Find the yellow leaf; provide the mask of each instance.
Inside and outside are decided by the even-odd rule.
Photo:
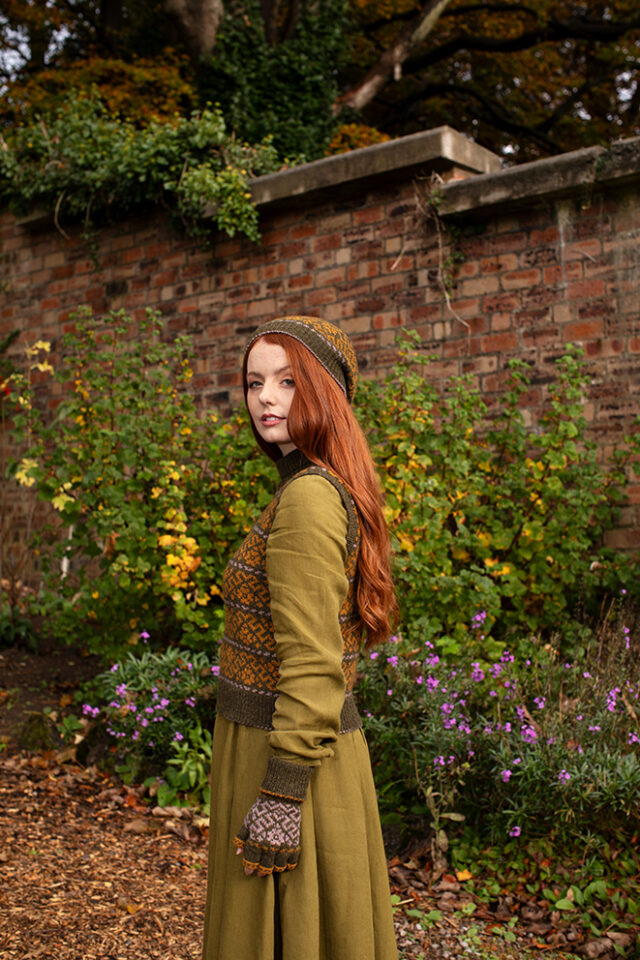
[[[465,870],[460,870],[456,872],[456,878],[459,882],[463,882],[472,879],[472,873],[467,869],[463,869]]]

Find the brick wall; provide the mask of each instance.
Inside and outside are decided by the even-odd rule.
[[[472,372],[489,404],[498,401],[509,358],[519,356],[533,364],[533,385],[527,397],[527,416],[534,418],[553,374],[553,363],[569,340],[583,344],[592,376],[584,410],[604,456],[610,454],[638,412],[640,385],[640,303],[638,238],[640,234],[640,171],[567,188],[526,188],[541,166],[529,163],[514,182],[514,172],[494,172],[440,187],[441,217],[424,219],[425,180],[400,175],[317,190],[261,206],[261,245],[219,236],[208,251],[170,229],[162,213],[141,216],[101,230],[92,258],[79,237],[63,238],[50,224],[17,222],[8,212],[0,214],[0,339],[18,327],[25,341],[42,337],[57,345],[77,306],[89,303],[96,312],[122,308],[135,315],[149,307],[162,311],[170,333],[192,333],[197,353],[194,388],[205,404],[226,408],[240,400],[239,355],[247,333],[264,320],[286,313],[317,314],[337,323],[352,337],[365,376],[374,375],[392,361],[394,337],[399,327],[417,328],[428,350],[437,356],[428,373],[436,379]],[[625,547],[640,546],[640,486],[634,486],[621,528],[611,541]],[[442,274],[453,248],[461,258],[446,300],[443,295]],[[487,206],[481,198],[494,194],[501,177],[512,181],[507,195]],[[454,225],[455,243],[444,229]]]

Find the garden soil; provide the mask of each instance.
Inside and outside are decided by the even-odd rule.
[[[84,767],[76,762],[74,747],[55,747],[37,753],[18,749],[18,735],[31,715],[42,715],[43,708],[59,712],[68,708],[77,683],[95,673],[96,663],[75,652],[49,650],[34,655],[21,650],[3,650],[0,655],[0,906],[0,957],[4,960],[199,960],[206,886],[207,820],[193,811],[152,807],[137,788],[129,788],[93,766]],[[614,941],[583,943],[580,931],[552,923],[547,907],[506,893],[491,904],[477,904],[465,890],[465,875],[431,874],[427,846],[414,845],[412,850],[389,860],[390,885],[400,902],[395,915],[401,960],[516,960],[549,960],[579,954],[590,958],[614,956]]]

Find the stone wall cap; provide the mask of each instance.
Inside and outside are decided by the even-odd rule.
[[[544,197],[556,197],[584,190],[595,184],[601,185],[637,181],[640,176],[640,136],[614,142],[609,147],[594,146],[480,175],[469,181],[445,183],[438,188],[438,213],[443,216],[479,212],[485,213],[506,205],[523,204]]]
[[[404,179],[420,171],[452,172],[458,177],[489,173],[498,169],[501,164],[500,157],[445,124],[440,127],[329,157],[256,178],[250,182],[253,201],[259,206],[285,200],[290,197],[315,194],[351,183],[376,180],[383,177],[400,176]]]

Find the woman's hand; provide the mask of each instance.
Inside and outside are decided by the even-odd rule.
[[[237,854],[243,854],[243,865],[247,875],[267,876],[274,872],[281,872],[294,869],[298,863],[300,851],[301,802],[296,800],[271,797],[260,795],[247,814],[238,835],[234,838]]]

